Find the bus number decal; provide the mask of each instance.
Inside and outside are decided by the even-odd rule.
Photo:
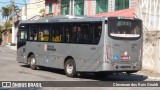
[[[130,59],[130,55],[129,57],[128,52],[124,52],[124,54],[125,55],[121,56],[123,60],[127,60]]]
[[[54,46],[50,45],[48,45],[47,48],[48,51],[56,51],[56,48]]]
[[[45,44],[44,47],[44,51],[56,51],[56,48],[54,46]]]

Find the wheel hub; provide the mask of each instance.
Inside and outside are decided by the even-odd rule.
[[[35,59],[33,57],[31,60],[31,64],[32,66],[35,65]]]
[[[73,65],[72,64],[68,64],[67,67],[67,71],[70,75],[73,71]]]

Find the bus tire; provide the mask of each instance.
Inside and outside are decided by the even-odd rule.
[[[30,63],[30,67],[32,70],[36,70],[37,69],[35,56],[33,54],[29,57],[30,61],[29,59]]]
[[[72,59],[68,59],[65,63],[64,67],[66,76],[71,77],[75,77],[76,75],[76,65],[74,60]]]

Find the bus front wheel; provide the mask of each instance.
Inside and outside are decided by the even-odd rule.
[[[76,75],[76,65],[73,59],[68,59],[65,63],[64,67],[65,69],[65,74],[69,77],[75,77]]]
[[[32,70],[36,70],[37,69],[35,56],[33,55],[32,55],[29,57],[30,61],[30,67]]]

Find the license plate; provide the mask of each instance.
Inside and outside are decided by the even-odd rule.
[[[123,61],[124,60],[128,60],[129,58],[129,56],[122,56]]]

